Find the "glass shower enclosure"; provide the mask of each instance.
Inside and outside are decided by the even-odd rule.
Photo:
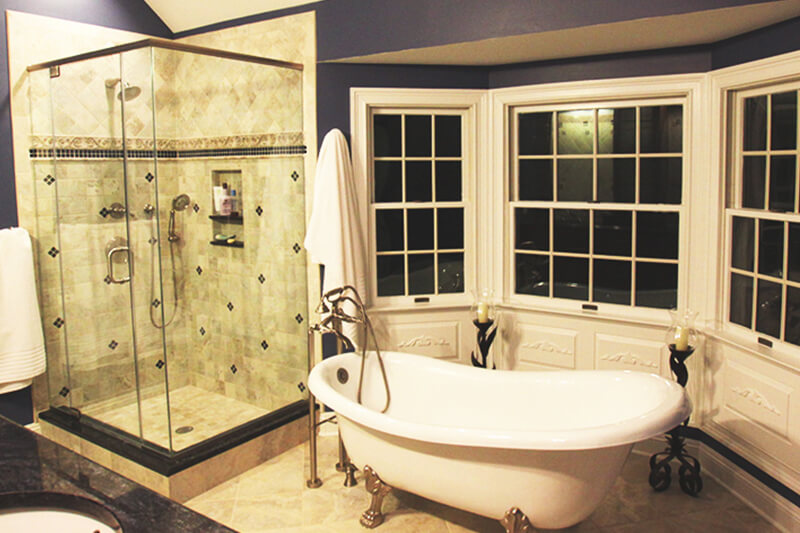
[[[40,418],[106,446],[144,452],[164,473],[181,468],[182,459],[220,451],[220,441],[231,445],[304,415],[304,380],[308,370],[305,322],[307,307],[305,256],[300,253],[305,221],[302,110],[302,65],[154,39],[142,41],[29,67],[32,133],[30,151],[36,194],[36,242],[47,354],[50,408]]]

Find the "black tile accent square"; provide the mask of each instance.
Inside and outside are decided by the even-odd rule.
[[[300,391],[303,392],[306,390],[306,387],[303,382],[299,382],[297,386]]]
[[[152,182],[152,181],[154,178],[153,174],[149,172],[148,172],[145,177],[145,178],[148,182]]]
[[[259,204],[255,210],[258,216],[261,216],[263,212],[263,210],[261,206]]]
[[[300,252],[302,248],[300,246],[298,243],[294,243],[293,247],[292,248],[296,254]]]
[[[108,345],[109,348],[113,350],[118,346],[118,343],[114,340],[112,340]]]
[[[233,374],[236,374],[238,371],[238,369],[235,364],[233,365],[231,365],[230,369]]]
[[[201,266],[198,265],[195,270],[196,270],[197,274],[200,275],[202,274],[203,270],[201,267]]]
[[[53,247],[51,247],[51,248],[48,252],[49,255],[54,258],[59,254],[59,250],[57,248]]]
[[[59,391],[59,395],[63,396],[61,397],[65,397],[69,394],[70,390],[68,387],[65,386]]]
[[[155,308],[157,308],[159,307],[161,303],[159,299],[156,298],[156,299],[152,301],[151,305]]]
[[[293,171],[291,175],[292,180],[296,182],[299,178],[299,175],[297,171]]]
[[[260,283],[262,284],[264,283],[266,279],[264,275],[263,274],[259,274],[258,278],[257,278]]]
[[[100,215],[104,218],[105,218],[108,216],[109,212],[107,208],[103,207],[99,212]]]
[[[156,243],[157,241],[158,240],[154,237],[151,237],[148,241],[148,243],[152,245]]]
[[[55,182],[55,178],[48,174],[43,180],[47,185],[51,185]]]
[[[61,328],[62,326],[65,322],[61,317],[57,317],[53,323],[53,325],[57,328]]]
[[[165,362],[162,360],[158,360],[155,364],[155,366],[159,369],[163,368],[165,366]]]
[[[261,344],[260,344],[263,350],[267,350],[269,346],[266,340],[262,340]]]
[[[201,326],[199,329],[199,333],[203,336],[206,334],[206,330]]]
[[[230,312],[231,311],[234,309],[234,305],[230,302],[228,302],[226,306]]]
[[[302,323],[304,319],[303,320],[303,316],[299,313],[294,317],[298,324]]]
[[[104,282],[107,284],[111,284],[112,282],[112,281],[111,277],[107,275],[104,279]]]
[[[193,206],[193,209],[195,213],[199,212],[200,208],[200,207],[196,202]]]

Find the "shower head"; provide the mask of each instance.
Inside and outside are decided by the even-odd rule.
[[[121,101],[123,100],[128,101],[132,100],[137,97],[138,97],[141,92],[141,88],[137,86],[133,86],[126,82],[124,88],[117,94],[117,98]]]
[[[188,207],[191,201],[189,195],[185,194],[180,194],[173,199],[172,206],[173,211],[182,211]]]
[[[122,88],[117,95],[117,97],[120,101],[124,100],[129,101],[137,97],[141,92],[141,88],[137,86],[134,86],[127,82],[125,82]],[[104,83],[107,89],[113,89],[117,84],[121,82],[121,78],[113,78],[109,79],[106,79]]]

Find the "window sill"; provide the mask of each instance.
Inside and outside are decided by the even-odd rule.
[[[746,352],[774,364],[778,364],[786,368],[795,372],[800,371],[800,351],[787,346],[782,341],[775,341],[772,348],[762,345],[757,342],[757,336],[743,335],[722,329],[714,328],[701,328],[701,333],[708,338],[718,341],[733,348]]]

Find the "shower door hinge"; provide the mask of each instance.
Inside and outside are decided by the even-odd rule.
[[[49,74],[50,78],[55,78],[60,76],[60,66],[56,65],[54,66],[49,67]]]

